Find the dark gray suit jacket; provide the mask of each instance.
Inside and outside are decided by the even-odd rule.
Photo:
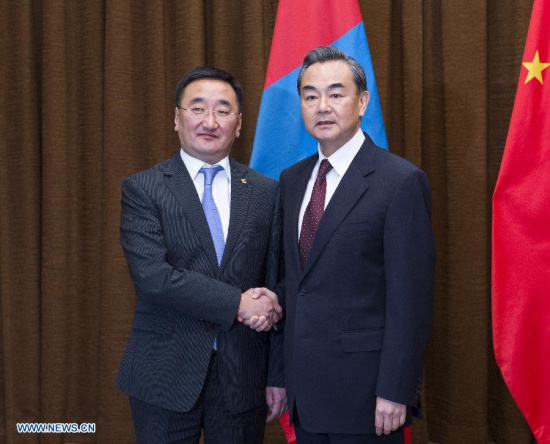
[[[298,246],[298,224],[300,208],[307,184],[318,156],[314,155],[284,171],[280,179],[284,224],[285,288],[278,293],[286,292],[285,367],[288,404],[291,412],[296,401],[301,425],[308,431],[322,433],[374,433],[375,405],[376,396],[413,407],[418,404],[423,363],[431,321],[435,249],[430,223],[430,193],[428,181],[424,173],[409,162],[375,146],[368,136],[335,191],[320,222],[305,269],[301,270]]]
[[[277,183],[230,159],[231,175],[230,222],[224,255],[219,267],[207,222],[196,189],[178,152],[171,159],[125,179],[122,186],[121,242],[137,295],[134,321],[117,380],[117,387],[131,396],[161,407],[178,411],[188,411],[195,403],[203,386],[214,340],[217,335],[219,368],[226,403],[233,413],[245,411],[265,403],[265,386],[283,386],[282,355],[282,336],[275,333],[258,333],[235,321],[241,294],[249,288],[274,284],[276,276],[268,276],[270,262],[277,263],[278,243],[276,222],[277,206]]]

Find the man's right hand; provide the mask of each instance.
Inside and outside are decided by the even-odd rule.
[[[250,289],[241,295],[241,299],[237,316],[237,319],[258,332],[270,330],[283,316],[283,311],[278,303],[277,296],[272,292],[265,288],[257,288],[255,289]]]

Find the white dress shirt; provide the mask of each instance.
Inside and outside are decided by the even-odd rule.
[[[182,149],[180,149],[180,155],[192,179],[198,194],[200,201],[202,202],[204,191],[204,174],[199,172],[201,168],[209,168],[218,165],[222,166],[223,170],[218,172],[215,176],[212,185],[212,190],[213,198],[219,213],[221,220],[224,237],[224,241],[227,241],[227,237],[230,217],[231,185],[231,174],[229,161],[229,157],[225,157],[221,161],[214,165],[207,164],[202,161],[191,156]]]
[[[322,152],[318,145],[318,159],[311,174],[303,199],[299,215],[298,238],[300,237],[304,213],[310,200],[314,185],[318,172],[320,164],[323,159],[328,159],[333,168],[326,174],[326,180],[327,184],[326,188],[325,205],[325,210],[342,178],[346,172],[354,158],[364,143],[365,136],[360,128],[353,138],[327,158]]]

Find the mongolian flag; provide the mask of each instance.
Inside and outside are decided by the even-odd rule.
[[[539,444],[550,444],[550,0],[535,0],[533,8],[512,117],[493,201],[492,305],[494,350],[496,359],[508,388],[531,428]]]
[[[278,180],[281,170],[316,152],[317,143],[307,132],[303,124],[301,113],[300,100],[297,90],[297,81],[298,73],[305,55],[312,49],[319,46],[330,45],[342,50],[360,63],[365,71],[370,98],[367,110],[362,122],[362,129],[367,132],[377,145],[387,149],[387,143],[379,99],[364,26],[357,0],[280,0],[276,20],[270,55],[251,159],[250,166],[260,172]]]

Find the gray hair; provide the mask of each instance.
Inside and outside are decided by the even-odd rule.
[[[312,65],[316,63],[321,63],[329,61],[338,61],[340,60],[346,62],[350,67],[356,87],[358,95],[367,90],[367,83],[365,73],[360,64],[352,57],[340,50],[331,46],[321,46],[311,50],[305,57],[301,69],[300,69],[297,82],[298,94],[301,95],[301,86],[302,78],[306,70]]]

